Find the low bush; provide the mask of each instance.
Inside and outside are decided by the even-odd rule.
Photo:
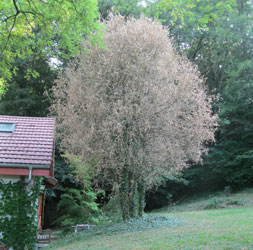
[[[229,206],[239,206],[244,205],[246,204],[242,201],[234,199],[230,199],[216,198],[216,197],[212,199],[202,208],[205,209],[216,209],[225,208]]]

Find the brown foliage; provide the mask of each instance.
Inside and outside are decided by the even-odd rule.
[[[66,72],[60,74],[54,88],[55,102],[52,107],[52,111],[58,115],[58,127],[62,148],[71,154],[78,155],[85,162],[96,161],[97,165],[96,170],[105,180],[109,180],[117,186],[122,182],[123,168],[128,170],[130,181],[141,181],[148,185],[155,184],[161,177],[173,172],[182,170],[189,159],[198,162],[201,158],[201,154],[206,151],[204,144],[207,141],[213,141],[217,117],[212,112],[210,103],[212,98],[207,96],[205,88],[197,70],[184,56],[178,55],[174,49],[168,36],[168,32],[159,24],[143,17],[138,20],[131,18],[125,22],[123,16],[114,16],[105,23],[104,40],[106,49],[98,47],[89,47],[88,43],[83,44],[88,49],[86,54],[81,56],[70,64]]]

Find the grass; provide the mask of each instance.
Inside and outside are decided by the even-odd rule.
[[[212,208],[231,208],[237,206],[253,206],[253,188],[249,188],[239,192],[231,194],[232,195],[226,196],[223,192],[219,192],[212,194],[206,194],[198,195],[195,197],[189,197],[181,202],[177,205],[175,206],[171,206],[157,210],[157,212],[162,212],[166,211],[168,212],[191,211],[202,210]]]
[[[133,220],[127,223],[121,223],[108,226],[97,227],[96,229],[76,234],[69,235],[51,244],[49,249],[57,249],[66,250],[77,249],[102,250],[125,250],[129,249],[142,250],[142,249],[155,250],[171,249],[176,250],[194,250],[198,249],[209,250],[237,249],[246,250],[253,250],[253,188],[246,191],[227,197],[223,197],[220,193],[213,197],[190,200],[172,208],[163,209],[158,212],[149,214],[144,219],[138,220]],[[224,200],[229,198],[232,202],[228,202],[226,208],[218,209],[194,210],[194,208],[205,208],[208,204],[212,204],[214,198],[221,201],[217,204],[225,204]],[[180,212],[176,212],[177,207]]]

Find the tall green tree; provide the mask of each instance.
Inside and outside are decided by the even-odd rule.
[[[36,60],[31,59],[31,57],[24,59],[16,59],[15,63],[13,64],[17,69],[15,73],[10,80],[7,81],[8,87],[5,92],[2,96],[0,104],[0,115],[36,116],[47,116],[49,112],[48,108],[49,108],[51,100],[50,97],[50,90],[57,75],[57,69],[53,67],[48,64],[47,60],[41,57]],[[27,68],[37,72],[39,76],[27,76],[26,72]]]
[[[204,163],[209,167],[212,168],[212,172],[223,179],[224,185],[230,185],[239,188],[252,185],[253,177],[253,146],[252,142],[253,128],[253,83],[251,79],[248,83],[244,83],[240,78],[236,85],[227,89],[223,95],[223,103],[221,106],[220,119],[220,128],[217,137],[217,144],[211,148],[210,153]],[[251,73],[253,69],[251,65]],[[250,76],[252,80],[252,72]]]
[[[218,105],[214,105],[214,111],[220,109],[220,117],[221,117],[219,129],[216,135],[217,141],[217,145],[211,147],[209,156],[205,159],[204,163],[206,167],[202,168],[197,166],[185,170],[183,176],[189,183],[185,190],[189,190],[196,191],[200,190],[200,186],[206,191],[229,184],[239,187],[250,184],[252,182],[251,137],[250,133],[252,120],[250,98],[252,91],[252,36],[252,20],[253,12],[252,1],[243,0],[231,1],[158,1],[151,3],[148,9],[148,14],[153,17],[159,18],[163,23],[168,28],[177,48],[179,52],[186,53],[190,60],[197,64],[202,75],[207,79],[206,83],[210,90],[220,94],[221,98]]]
[[[211,149],[211,153],[207,159],[206,164],[215,166],[214,171],[224,177],[224,182],[237,187],[241,187],[252,184],[253,176],[252,138],[253,126],[253,115],[252,111],[253,105],[253,47],[253,5],[246,1],[238,1],[237,12],[230,16],[230,28],[233,38],[230,44],[230,64],[224,69],[226,73],[225,87],[222,93],[222,98],[220,106],[221,110],[220,115],[221,119],[220,124],[220,129],[217,135],[217,145]]]
[[[144,13],[145,8],[144,1],[140,0],[98,0],[98,5],[101,18],[103,20],[108,18],[108,16],[111,12],[118,13],[125,17],[132,17],[139,18],[142,13]]]
[[[231,57],[231,50],[235,42],[234,31],[231,25],[231,15],[237,15],[239,4],[234,0],[219,1],[217,0],[213,1],[207,0],[201,1],[197,0],[177,1],[172,0],[168,1],[160,0],[149,5],[149,15],[160,19],[164,25],[168,27],[171,36],[174,38],[175,44],[179,51],[187,54],[188,59],[196,63],[201,74],[203,76],[207,79],[206,83],[210,90],[217,89],[219,91],[225,87],[226,69],[234,61]]]
[[[10,79],[17,69],[13,64],[17,58],[22,59],[33,56],[35,60],[43,53],[47,58],[52,57],[67,59],[79,53],[80,49],[80,45],[85,36],[90,36],[94,30],[98,28],[96,20],[98,16],[97,5],[97,0],[91,0],[80,1],[74,0],[65,0],[63,1],[57,0],[37,1],[29,0],[4,0],[0,2],[0,66],[0,84],[1,90],[3,93],[4,82]],[[26,69],[26,74],[35,76],[39,73],[28,67]]]

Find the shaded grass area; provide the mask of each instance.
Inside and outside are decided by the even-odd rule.
[[[65,236],[62,235],[61,240],[55,243],[50,245],[50,247],[62,245],[63,247],[66,244],[71,244],[77,241],[82,240],[87,240],[93,237],[97,237],[111,236],[121,234],[142,232],[146,230],[152,230],[157,228],[168,227],[175,227],[181,225],[182,221],[174,217],[165,216],[157,214],[150,214],[143,217],[144,218],[139,218],[131,219],[126,222],[116,223],[97,226],[88,230],[81,232],[77,234],[73,233]]]
[[[71,249],[108,250],[123,250],[138,249],[161,250],[165,249],[182,250],[194,250],[198,249],[209,250],[237,249],[249,250],[253,250],[253,206],[250,205],[253,200],[253,189],[236,194],[233,198],[229,197],[229,199],[243,201],[244,207],[240,204],[226,205],[230,208],[216,209],[211,209],[199,211],[186,211],[190,208],[199,207],[200,203],[206,205],[214,199],[227,199],[228,197],[217,196],[206,199],[202,198],[179,206],[179,211],[186,210],[183,212],[168,212],[170,208],[163,209],[156,213],[149,214],[143,219],[132,220],[127,223],[121,223],[110,225],[97,227],[96,229],[76,234],[69,235],[52,244],[49,249],[56,249],[67,250]]]
[[[189,197],[185,199],[181,202],[175,206],[172,205],[161,209],[158,209],[157,212],[171,212],[190,211],[210,209],[229,208],[244,206],[253,206],[253,188],[249,188],[242,191],[235,193],[233,193],[228,196],[226,196],[223,192],[219,192],[212,194],[205,194]]]

